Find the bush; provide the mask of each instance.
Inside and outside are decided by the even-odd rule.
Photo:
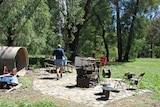
[[[32,67],[36,68],[43,67],[44,67],[44,64],[43,64],[45,57],[44,55],[37,55],[39,56],[35,55],[37,56],[30,55],[29,58],[29,66]]]

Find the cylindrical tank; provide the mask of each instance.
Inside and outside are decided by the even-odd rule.
[[[28,66],[29,62],[27,49],[24,47],[12,47],[4,46],[0,46],[0,74],[4,73],[3,72],[3,67],[6,66],[7,66],[8,70],[11,71],[16,67],[18,72],[19,71],[21,71],[19,70],[26,68]]]

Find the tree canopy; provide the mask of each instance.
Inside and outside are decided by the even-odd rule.
[[[160,20],[160,4],[159,0],[147,0],[143,1],[139,0],[0,0],[0,37],[0,45],[17,46],[23,46],[28,48],[29,54],[34,55],[51,55],[52,51],[56,47],[58,43],[61,43],[65,51],[68,58],[74,61],[75,56],[92,56],[92,54],[96,54],[96,57],[106,56],[108,61],[112,59],[119,61],[128,61],[133,58],[140,57],[160,57],[160,26],[159,28]]]

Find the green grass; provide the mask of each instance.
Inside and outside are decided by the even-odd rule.
[[[21,84],[24,84],[17,90],[21,90],[28,89],[24,87],[31,87],[33,84],[30,77],[22,77],[24,78],[20,78],[19,80]]]
[[[41,102],[31,103],[24,102],[20,100],[12,101],[8,101],[7,99],[3,99],[3,101],[1,98],[0,103],[0,107],[59,107],[57,106],[52,102],[46,101]]]
[[[134,61],[123,63],[116,64],[112,64],[105,66],[105,69],[111,69],[112,71],[112,78],[122,78],[124,74],[124,73],[129,72],[133,72],[137,75],[138,75],[143,72],[145,72],[145,74],[143,78],[138,87],[140,88],[152,90],[154,92],[154,96],[152,97],[160,99],[160,59],[140,58],[141,59],[137,59]]]

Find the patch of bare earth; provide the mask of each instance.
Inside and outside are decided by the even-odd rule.
[[[24,84],[22,84],[22,85],[19,89],[11,91],[11,92],[8,93],[7,94],[5,89],[0,89],[0,99],[6,99],[14,101],[16,99],[21,99],[19,100],[24,101],[32,103],[39,101],[43,101],[45,100],[52,101],[57,105],[71,107],[84,107],[86,106],[82,104],[78,104],[74,102],[63,100],[51,97],[47,95],[41,94],[39,91],[33,90],[32,86],[27,86]],[[132,96],[127,98],[121,99],[117,101],[112,102],[108,104],[104,105],[104,107],[135,107],[139,106],[144,107],[160,107],[160,103],[159,102],[160,100],[154,99],[152,97],[153,93],[149,92],[151,93],[146,93],[139,95]],[[31,80],[29,81],[33,81],[35,76],[37,75],[37,73],[33,71],[30,71],[26,73],[27,74],[23,77],[28,77]],[[18,78],[24,78],[22,77],[20,77]],[[18,79],[20,80],[22,79]]]
[[[147,92],[149,93],[145,93],[138,95],[132,96],[127,98],[121,99],[117,101],[115,101],[107,105],[104,106],[107,107],[118,107],[116,106],[121,107],[121,106],[124,107],[139,107],[137,106],[144,107],[160,107],[160,103],[159,102],[160,100],[156,99],[153,99],[152,97],[153,93],[151,93]]]

